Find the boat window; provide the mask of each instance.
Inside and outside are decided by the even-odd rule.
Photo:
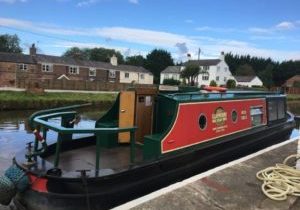
[[[204,130],[206,127],[207,123],[207,119],[205,115],[201,114],[199,118],[199,126],[201,130]]]
[[[263,114],[262,107],[252,107],[250,112],[251,116],[252,127],[253,126],[257,126],[262,124],[263,122]]]
[[[237,113],[234,109],[231,114],[232,121],[235,123],[236,123],[238,118]]]
[[[278,119],[282,119],[285,118],[285,105],[283,100],[279,100],[278,103]]]
[[[277,103],[274,99],[274,101],[270,101],[269,100],[268,105],[269,121],[272,121],[277,120]]]

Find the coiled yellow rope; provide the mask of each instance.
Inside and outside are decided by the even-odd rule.
[[[276,200],[286,200],[288,195],[300,196],[300,170],[296,169],[296,167],[287,165],[288,161],[293,158],[298,159],[300,158],[300,154],[289,155],[284,161],[283,164],[276,164],[275,167],[269,167],[263,170],[259,171],[256,175],[258,179],[264,181],[261,188],[264,194],[271,199]]]

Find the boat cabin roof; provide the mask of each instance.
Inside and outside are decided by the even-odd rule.
[[[162,93],[160,95],[179,102],[206,101],[222,99],[223,100],[253,98],[259,98],[264,97],[262,98],[269,97],[282,97],[286,96],[278,92],[258,91],[237,91],[217,92],[197,91],[194,92],[188,92],[164,93],[166,94]]]

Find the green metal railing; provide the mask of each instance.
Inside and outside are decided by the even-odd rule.
[[[135,132],[138,127],[133,127],[121,128],[117,127],[113,128],[93,128],[89,129],[81,128],[74,128],[69,122],[73,119],[76,114],[76,111],[60,112],[52,113],[59,109],[51,110],[51,111],[47,110],[43,111],[45,112],[40,112],[31,116],[30,121],[32,128],[37,128],[43,132],[43,137],[46,142],[47,135],[47,131],[50,130],[57,132],[58,136],[56,145],[55,156],[54,167],[59,167],[59,161],[60,155],[61,145],[64,140],[72,140],[72,134],[93,134],[96,136],[102,134],[109,134],[126,132],[130,132],[130,162],[132,165],[135,161]],[[100,168],[100,144],[101,138],[96,138],[96,160],[95,167],[96,174],[97,176]],[[56,118],[61,116],[61,125],[47,120],[51,119]],[[34,151],[37,152],[38,150],[38,140],[36,137]],[[59,110],[65,110],[70,109],[70,107],[60,108]],[[77,105],[76,108],[81,107],[80,105]],[[72,106],[73,109],[76,106]]]

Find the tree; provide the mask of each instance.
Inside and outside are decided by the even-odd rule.
[[[251,65],[247,64],[242,64],[244,65],[241,65],[237,68],[236,73],[236,75],[241,76],[251,76],[256,75],[254,70],[253,69]]]
[[[267,69],[263,69],[265,70],[259,74],[259,76],[263,83],[265,87],[270,88],[274,85],[273,78],[273,74],[274,68],[273,64],[268,64],[266,68]]]
[[[88,49],[81,49],[77,47],[73,47],[69,49],[62,55],[65,57],[70,57],[75,59],[84,60],[89,60],[89,56]]]
[[[20,46],[20,40],[17,35],[13,35],[5,34],[4,35],[0,35],[0,52],[17,53],[22,53],[22,48]]]
[[[227,80],[226,85],[227,88],[232,89],[236,87],[236,81],[232,79],[228,79],[230,80]]]
[[[171,78],[167,79],[164,79],[163,82],[164,85],[174,85],[175,86],[180,84],[181,82],[178,80]]]
[[[143,56],[139,55],[134,55],[136,56],[130,56],[126,57],[126,59],[125,63],[129,65],[140,66],[145,66],[146,60]]]
[[[194,86],[195,84],[195,79],[198,77],[200,70],[199,66],[194,64],[190,64],[188,65],[187,65],[181,73],[180,72],[182,78],[187,79],[189,84],[189,85]]]
[[[217,84],[215,80],[211,80],[210,82],[210,86],[215,87],[217,87]]]
[[[120,64],[124,63],[124,58],[122,54],[120,52],[113,49],[99,48],[93,48],[88,50],[89,52],[89,60],[95,61],[110,62],[110,58],[115,54],[118,59],[118,64]]]
[[[153,49],[146,57],[146,61],[145,68],[149,70],[153,73],[154,77],[154,81],[157,85],[158,84],[160,80],[159,81],[161,71],[163,71],[166,67],[175,65],[174,64],[174,63],[170,53],[168,51],[161,49]]]

